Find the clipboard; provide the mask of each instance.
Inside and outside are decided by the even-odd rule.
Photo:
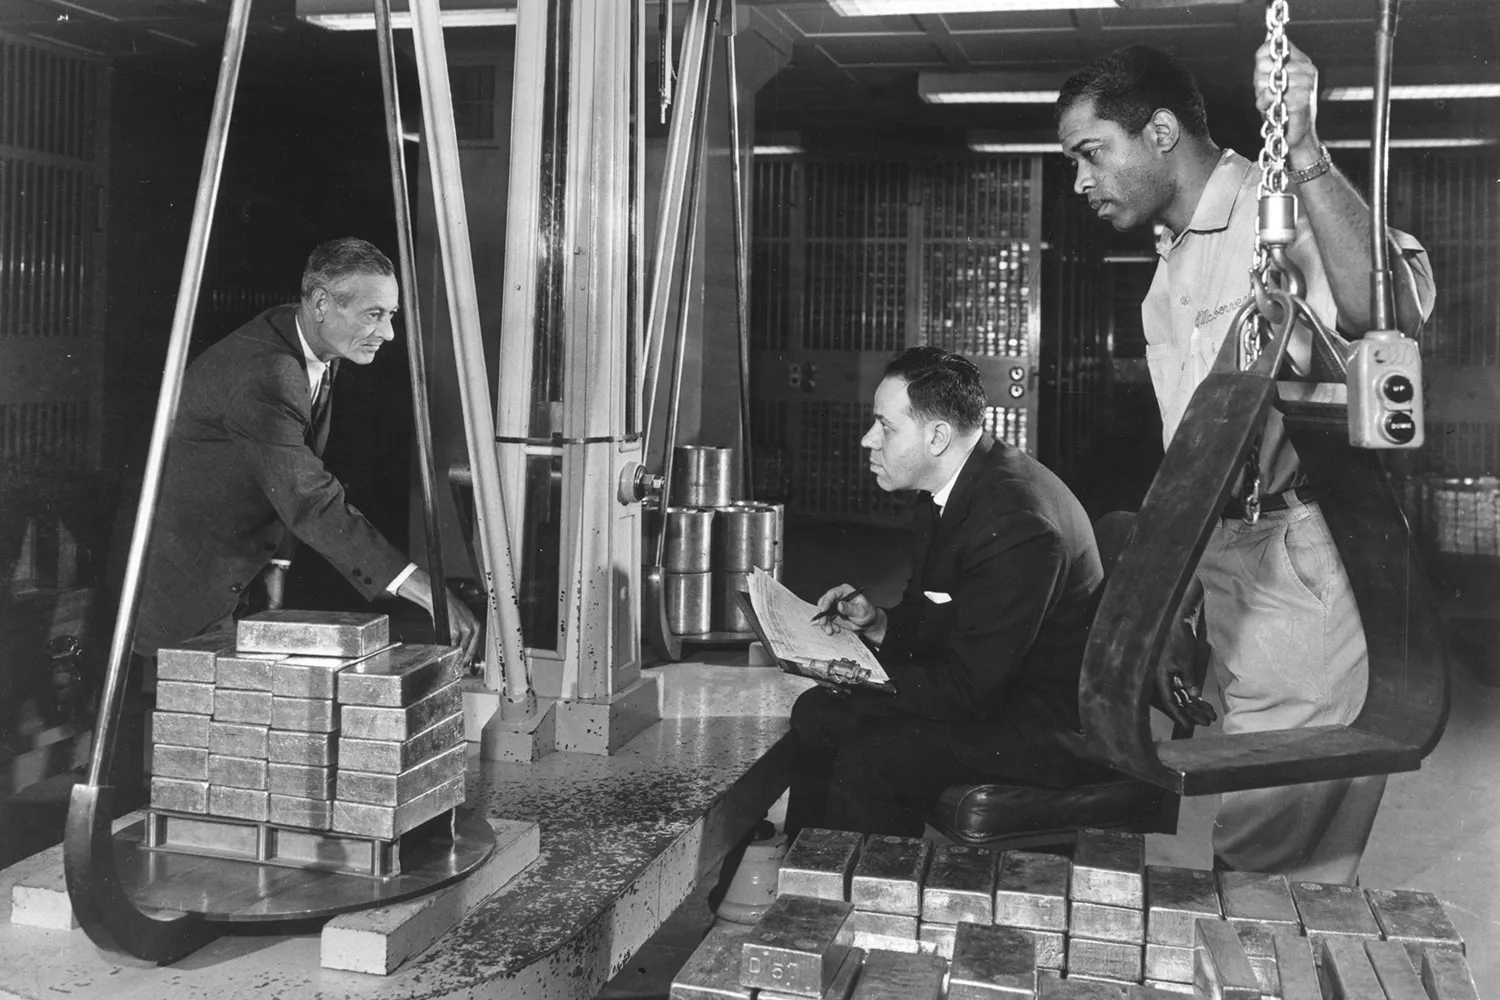
[[[877,681],[864,678],[849,678],[841,677],[802,661],[777,656],[764,630],[748,593],[741,590],[735,592],[734,596],[758,640],[783,672],[809,678],[822,683],[832,684],[843,688],[869,690],[889,694],[895,694],[895,685],[888,681]]]

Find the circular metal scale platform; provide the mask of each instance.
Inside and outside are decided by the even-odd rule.
[[[121,885],[140,908],[194,913],[216,922],[254,923],[316,919],[415,898],[458,880],[479,866],[494,849],[494,832],[486,821],[469,810],[458,810],[451,840],[444,831],[431,833],[424,829],[401,840],[401,874],[385,878],[147,849],[144,820],[114,834],[114,849]]]

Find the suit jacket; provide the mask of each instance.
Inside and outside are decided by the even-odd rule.
[[[921,498],[914,522],[913,573],[899,605],[889,610],[887,630],[879,654],[897,689],[895,708],[948,723],[952,750],[961,759],[991,773],[1034,784],[1062,786],[1097,776],[1100,770],[1071,753],[1079,729],[1078,688],[1082,655],[1104,577],[1091,525],[1079,501],[1051,471],[1025,453],[985,435],[964,464],[940,518],[928,494]]]
[[[278,551],[287,556],[298,538],[318,551],[366,598],[377,597],[408,562],[345,498],[343,487],[320,460],[331,420],[332,392],[313,426],[307,371],[295,324],[296,306],[286,305],[267,310],[205,351],[187,369],[156,514],[136,627],[135,649],[144,654],[194,635],[234,612],[243,591]]]

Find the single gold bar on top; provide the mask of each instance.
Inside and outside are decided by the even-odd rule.
[[[915,937],[915,918],[920,914],[922,885],[933,846],[927,839],[873,835],[866,838],[851,878],[849,900],[859,910],[910,916],[913,920],[912,929]]]
[[[1071,864],[1067,858],[1057,855],[1012,850],[1004,852],[999,861],[994,902],[994,923],[1002,925],[1063,933],[1068,925],[1068,894]]]
[[[1144,837],[1139,834],[1117,831],[1086,829],[1080,831],[1074,852],[1070,895],[1073,902],[1091,902],[1144,910]]]
[[[996,862],[996,853],[986,848],[954,844],[940,844],[934,850],[922,892],[921,916],[924,921],[956,924],[961,921],[989,924],[993,922]]]
[[[339,671],[336,677],[337,699],[340,704],[399,708],[407,706],[459,679],[459,665],[462,649],[454,646],[403,644],[378,652]]]
[[[796,895],[779,895],[767,909],[743,945],[739,983],[753,989],[770,989],[808,997],[820,997],[827,989],[849,949],[849,934],[846,925],[853,908],[848,902]]]
[[[965,922],[958,925],[950,969],[948,1000],[1003,1000],[1016,997],[1032,998],[1035,992],[1037,971],[1034,940],[1021,929],[992,925],[982,925]]]
[[[390,645],[388,617],[383,614],[294,610],[265,611],[242,619],[237,623],[236,646],[239,651],[339,657],[364,657]]]
[[[909,954],[883,950],[874,950],[866,953],[864,964],[855,985],[851,1000],[940,1000],[947,963],[938,956],[927,954]]]
[[[1219,919],[1221,910],[1216,882],[1212,872],[1188,868],[1151,865],[1146,868],[1146,942],[1181,948],[1193,948],[1196,920],[1200,918]]]
[[[850,881],[863,839],[862,834],[846,831],[805,828],[800,831],[784,858],[778,872],[777,895],[787,894],[842,901],[848,899]]]

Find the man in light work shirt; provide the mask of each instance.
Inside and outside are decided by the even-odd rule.
[[[1189,71],[1165,53],[1139,45],[1114,52],[1070,78],[1057,101],[1057,124],[1063,151],[1077,166],[1075,188],[1101,217],[1121,230],[1159,223],[1157,272],[1141,308],[1150,370],[1169,443],[1197,386],[1209,372],[1236,314],[1250,296],[1261,171],[1253,162],[1212,142],[1200,93]],[[1327,525],[1273,408],[1260,439],[1261,517],[1247,520],[1242,485],[1212,533],[1199,565],[1209,642],[1226,701],[1226,734],[1351,723],[1365,704],[1369,658],[1358,608]],[[1287,65],[1287,190],[1297,196],[1302,212],[1289,256],[1306,277],[1305,301],[1329,328],[1354,338],[1369,329],[1370,215],[1365,202],[1332,164],[1315,130],[1316,67],[1293,45]],[[1353,882],[1384,790],[1384,775],[1226,794],[1214,830],[1215,865],[1327,882]],[[1389,234],[1398,326],[1412,336],[1431,311],[1434,284],[1426,254],[1413,238],[1393,230]],[[1268,43],[1258,50],[1254,86],[1262,113],[1270,106],[1273,61]],[[1310,353],[1310,335],[1302,329],[1289,354],[1304,370]]]

